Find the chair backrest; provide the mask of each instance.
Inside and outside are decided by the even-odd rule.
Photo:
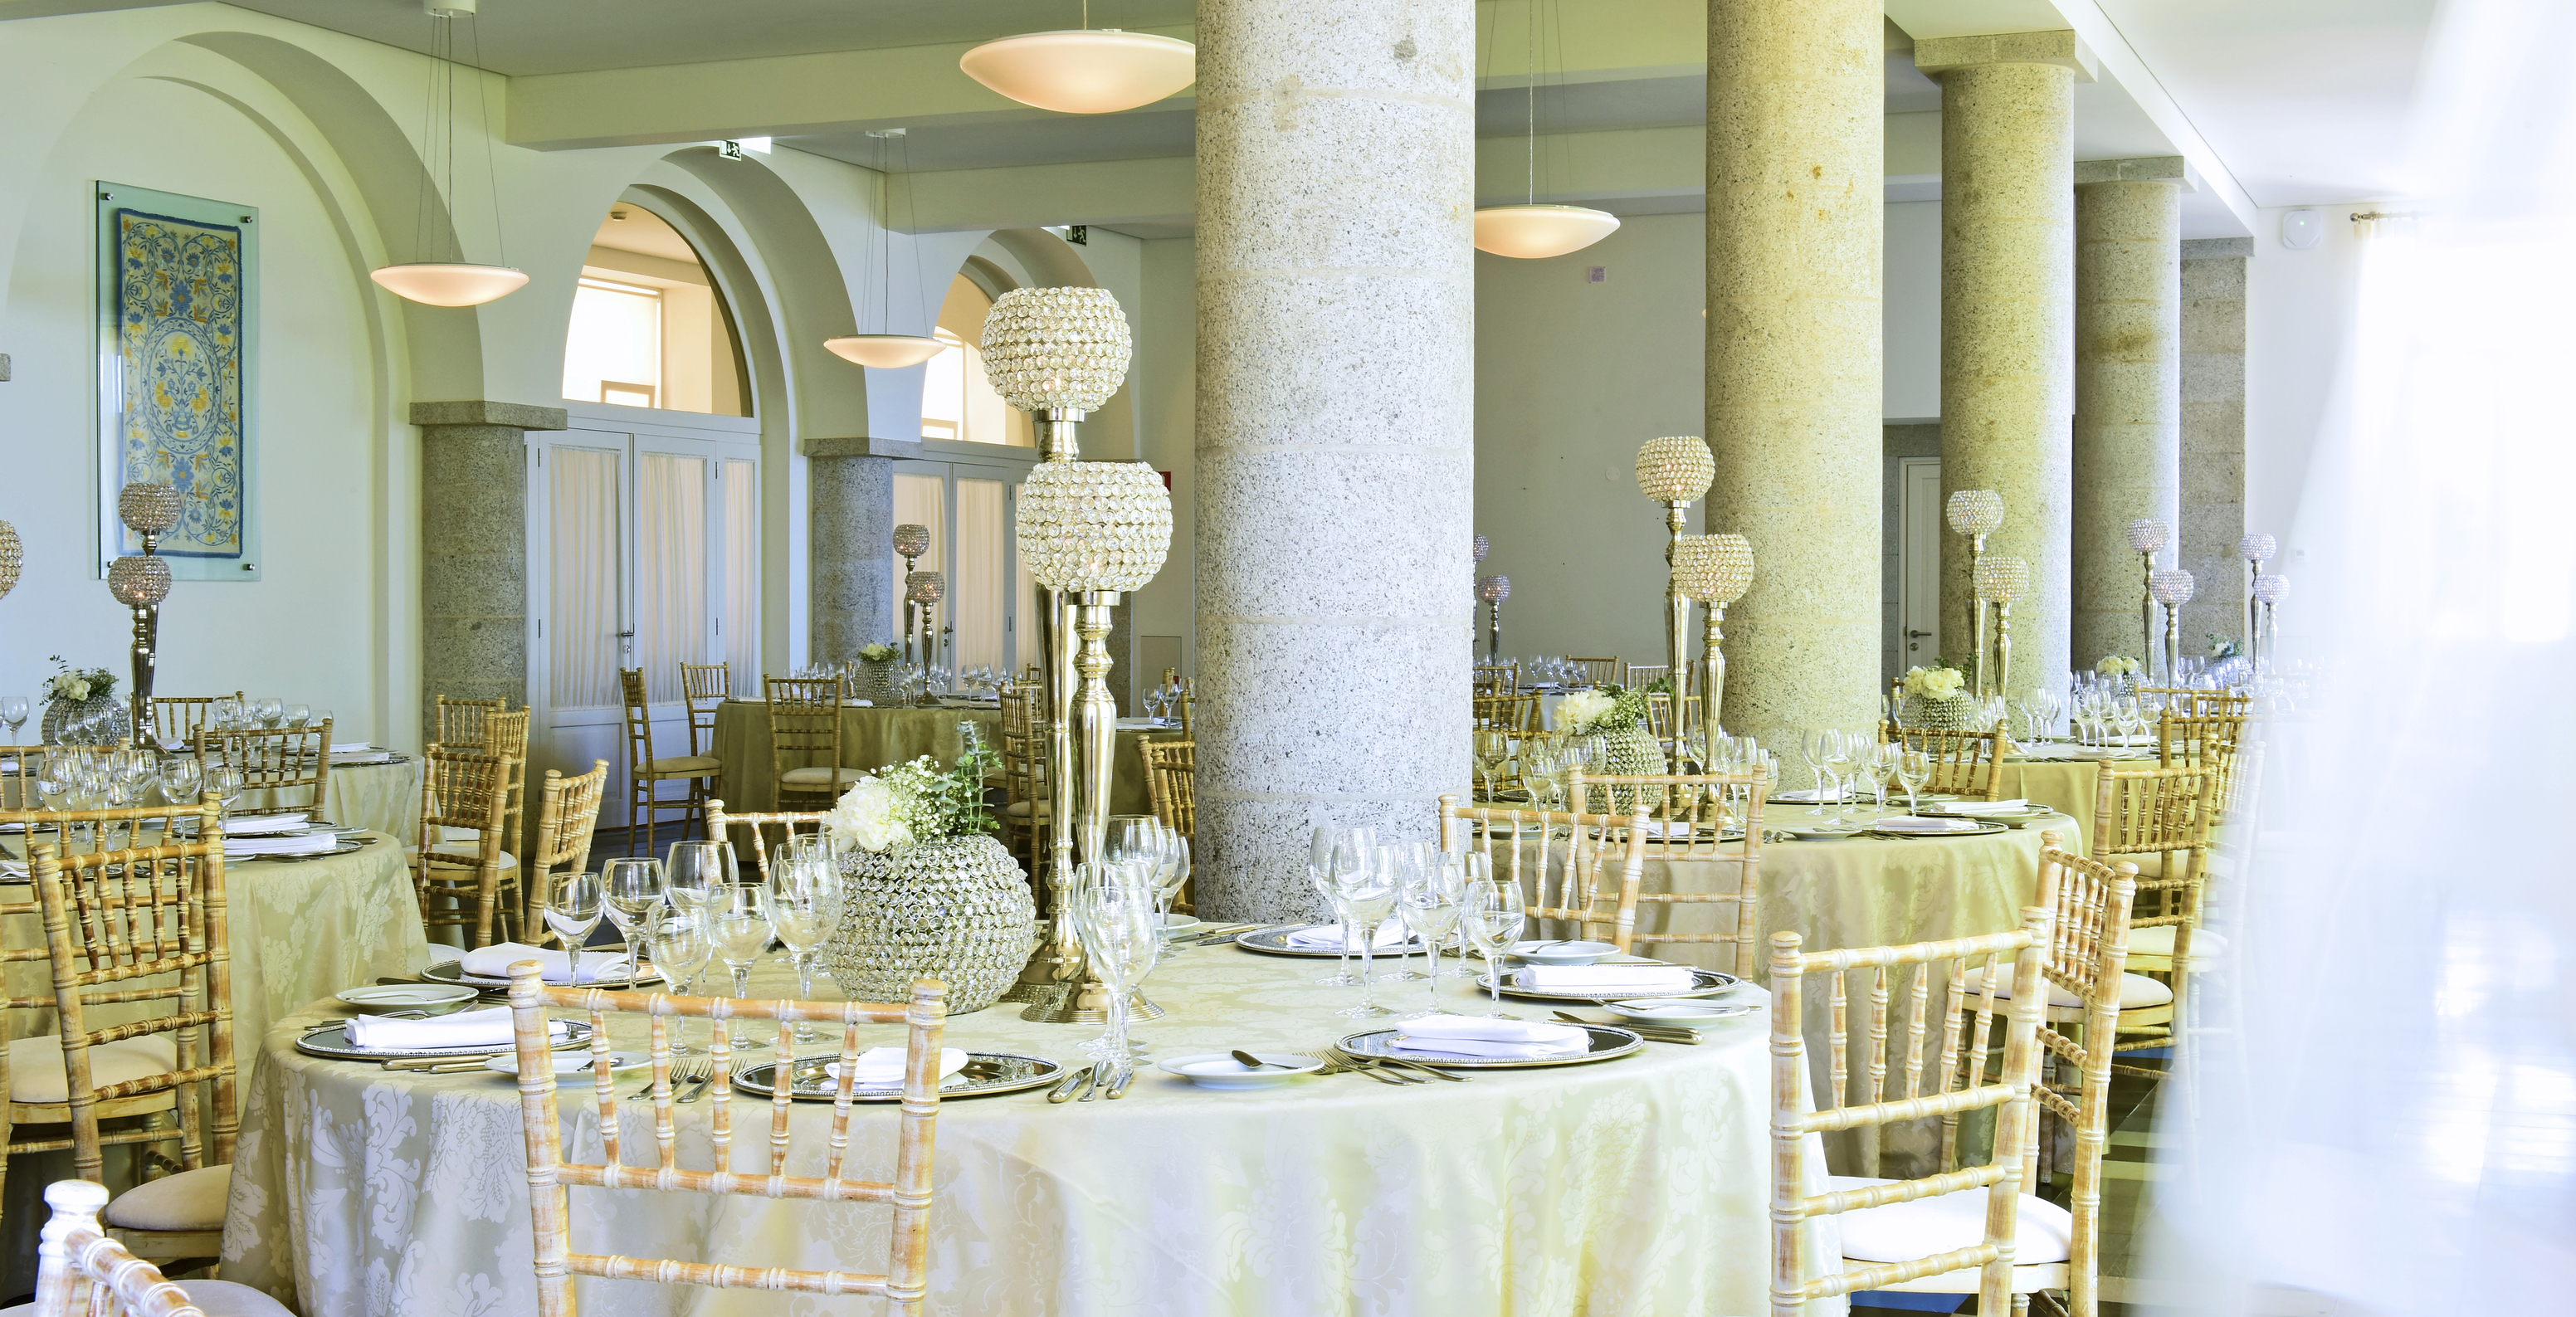
[[[2012,1269],[2038,1058],[2037,1028],[2047,993],[2019,990],[2009,1000],[1995,996],[1998,967],[2010,963],[2013,985],[2037,984],[2051,934],[2048,911],[2031,906],[2015,931],[1938,942],[1802,953],[1799,934],[1773,933],[1771,963],[1773,1314],[1796,1317],[1808,1302],[1971,1268],[1979,1270],[1980,1313],[2010,1312]],[[1834,1273],[1809,1278],[1802,1269],[1807,1222],[1859,1209],[1985,1190],[1985,1233],[1980,1243],[1912,1261],[1864,1264],[1847,1261]],[[1811,1194],[1805,1174],[1804,1137],[1815,1132],[1861,1130],[1929,1118],[1942,1121],[1940,1169],[1923,1178]],[[1804,1009],[1811,973],[1828,977],[1830,1082],[1810,1110]],[[1997,1107],[1993,1154],[1984,1165],[1962,1165],[1957,1128],[1960,1113]],[[1983,1070],[2000,1025],[2002,1065],[1990,1080]],[[1891,1001],[1905,1002],[1901,1029],[1891,1029]],[[1868,976],[1861,991],[1849,991],[1846,980],[1855,970]],[[1891,972],[1911,966],[1910,985],[1897,985]],[[1939,1034],[1927,1067],[1925,1042],[1929,1032]]]
[[[1964,798],[1990,800],[1998,798],[2004,733],[1999,729],[1981,732],[1904,728],[1882,723],[1881,742],[1924,752],[1933,767],[1923,791],[1954,794]]]
[[[1646,726],[1648,731],[1669,750],[1679,734],[1700,728],[1702,723],[1700,697],[1695,694],[1683,696],[1679,722],[1675,721],[1673,696],[1665,692],[1647,692]]]
[[[2098,766],[2095,819],[2089,842],[2092,859],[2109,860],[2122,855],[2161,855],[2158,875],[2136,881],[2138,893],[2156,893],[2153,912],[2134,915],[2129,928],[2173,926],[2172,960],[2180,987],[2180,968],[2189,964],[2191,935],[2199,924],[2216,803],[2217,773],[2192,767],[2121,769],[2106,761]]]
[[[647,767],[654,759],[648,695],[642,671],[638,669],[620,669],[620,680],[631,779],[638,784],[643,783]]]
[[[2141,686],[2136,692],[2142,696],[2163,696],[2169,708],[2180,705],[2187,716],[2197,717],[2219,715],[2250,715],[2252,699],[2251,693],[2208,689]]]
[[[1016,681],[1006,686],[999,694],[1001,765],[1007,803],[1043,802],[1048,799],[1048,742],[1052,732],[1042,684]]]
[[[1640,689],[1656,681],[1667,679],[1671,676],[1670,664],[1631,664],[1623,664],[1621,683],[1627,689]]]
[[[1636,877],[1622,881],[1610,940],[1626,953],[1639,944],[1727,944],[1734,950],[1730,971],[1744,979],[1759,979],[1765,958],[1758,938],[1759,872],[1763,803],[1771,782],[1766,772],[1693,775],[1586,776],[1577,769],[1569,775],[1569,795],[1580,800],[1590,786],[1608,787],[1612,800],[1637,802],[1649,817],[1641,829],[1647,859],[1736,866],[1738,873],[1734,892],[1646,893]],[[1684,932],[1675,930],[1681,906],[1733,905],[1732,917],[1721,911],[1714,931]],[[1743,835],[1737,842],[1722,839],[1726,813],[1718,795],[1744,788]],[[1640,905],[1666,906],[1662,930],[1638,932]],[[1668,885],[1679,887],[1679,876],[1668,873]]]
[[[518,854],[524,843],[527,756],[532,710],[523,708],[515,711],[499,711],[485,717],[483,751],[512,759],[503,827],[504,848]]]
[[[1621,660],[1616,656],[1590,658],[1568,656],[1566,662],[1581,667],[1583,683],[1594,686],[1610,685],[1617,681],[1622,670]]]
[[[99,1216],[111,1193],[103,1184],[78,1179],[53,1182],[44,1192],[51,1214],[40,1235],[35,1317],[206,1317],[181,1287],[167,1280],[155,1265],[137,1257],[104,1232]]]
[[[484,721],[487,715],[507,710],[506,699],[457,699],[441,695],[436,697],[433,743],[460,749],[486,748]]]
[[[511,966],[510,1002],[514,1017],[532,1214],[539,1317],[572,1317],[574,1275],[825,1294],[885,1296],[897,1310],[918,1315],[927,1283],[928,1232],[946,988],[934,979],[916,982],[909,1005],[839,1002],[749,1001],[545,986],[538,961],[521,961]],[[754,1267],[574,1252],[570,1244],[570,1186],[889,1205],[893,1216],[888,1270],[881,1274]],[[823,1174],[790,1174],[792,1083],[777,1084],[765,1140],[745,1139],[766,1148],[765,1167],[737,1171],[731,1094],[734,1060],[726,1027],[716,1027],[709,1092],[712,1170],[681,1169],[670,1096],[671,1024],[692,1018],[772,1020],[778,1023],[775,1057],[795,1057],[794,1022],[838,1024],[843,1029]],[[873,1182],[849,1175],[853,1095],[863,1024],[901,1024],[908,1027],[898,1148],[890,1180]],[[551,1051],[549,1007],[587,1011],[593,1030],[594,1081],[586,1085],[604,1148],[599,1163],[567,1160]],[[609,1016],[649,1015],[657,1164],[634,1167],[622,1159],[616,1093],[628,1080],[611,1076]]]
[[[0,817],[14,817],[43,811],[43,803],[36,784],[43,756],[55,747],[42,745],[0,746]]]
[[[510,778],[516,762],[503,755],[433,746],[423,752],[422,843],[414,857],[416,891],[425,926],[475,927],[474,946],[490,945],[499,896],[500,864]],[[441,853],[433,848],[446,827],[474,829],[478,836],[472,852],[465,854]],[[455,898],[460,904],[448,907],[442,898]]]
[[[682,693],[689,717],[691,756],[711,754],[716,714],[720,705],[730,698],[730,668],[726,663],[694,664],[684,662],[680,665]]]
[[[1642,813],[1632,817],[1464,805],[1454,794],[1441,796],[1439,841],[1443,850],[1461,851],[1471,844],[1488,857],[1496,880],[1519,885],[1524,893],[1531,938],[1545,937],[1538,921],[1553,920],[1574,924],[1573,939],[1591,939],[1595,926],[1607,930],[1615,923],[1615,911],[1600,889],[1604,864],[1617,866],[1616,881],[1623,890],[1641,881],[1645,838]],[[1496,858],[1493,844],[1498,836],[1509,844],[1506,853]]]
[[[2160,767],[2198,767],[2212,773],[2212,825],[2223,823],[2234,798],[2247,718],[2242,714],[2178,714],[2169,708],[2159,719],[2158,731]]]
[[[1518,684],[1518,660],[1506,660],[1498,663],[1476,663],[1472,669],[1472,688],[1476,695],[1510,694],[1516,692]]]
[[[50,842],[32,847],[30,869],[42,915],[66,1084],[66,1103],[57,1120],[70,1124],[69,1146],[80,1178],[101,1180],[105,1145],[178,1141],[183,1169],[231,1162],[238,1128],[225,879],[218,806],[208,801],[189,811],[167,807],[85,811],[59,816],[67,822],[120,823],[139,828],[145,821],[194,815],[205,838],[67,855]],[[169,1034],[177,1062],[167,1070],[101,1087],[94,1082],[90,1050],[109,1042]],[[102,1130],[100,1120],[166,1104],[131,1101],[157,1094],[174,1094],[181,1128]],[[109,1007],[117,1022],[92,1028],[88,1016],[93,1007]]]
[[[540,809],[536,834],[522,867],[526,879],[523,895],[529,910],[524,926],[531,941],[541,946],[551,934],[543,915],[549,904],[548,880],[556,872],[578,873],[584,871],[608,775],[608,761],[595,759],[592,771],[570,778],[548,769],[539,787]]]
[[[2052,988],[2075,995],[2082,1029],[2060,1028],[2067,1008],[2050,1011],[2038,1026],[2042,1049],[2065,1059],[2078,1077],[2073,1090],[2051,1084],[2044,1065],[2034,1082],[2035,1114],[2025,1167],[2025,1183],[2041,1184],[2037,1153],[2051,1115],[2073,1129],[2075,1156],[2069,1205],[2074,1224],[2069,1263],[2070,1314],[2096,1313],[2102,1164],[2107,1150],[2109,1093],[2137,867],[2127,862],[2110,865],[2064,851],[2065,836],[2044,831],[2037,901],[2053,918],[2042,970]]]
[[[1194,770],[1195,742],[1187,739],[1161,739],[1139,742],[1152,806],[1159,821],[1186,837],[1194,837],[1195,815]]]
[[[730,841],[732,828],[740,827],[748,830],[751,854],[763,884],[768,880],[768,829],[777,829],[783,845],[785,839],[802,833],[820,832],[825,826],[830,811],[789,811],[758,813],[728,813],[722,800],[710,800],[707,806],[708,836]]]
[[[232,696],[176,697],[152,696],[153,733],[155,741],[164,746],[172,744],[192,745],[211,715],[211,705],[218,699],[230,698],[238,702],[246,701],[246,692],[237,692]]]
[[[1541,730],[1541,697],[1537,692],[1485,694],[1480,692],[1472,697],[1473,728],[1504,731],[1516,736],[1534,734]]]
[[[255,815],[305,811],[323,817],[327,812],[332,719],[300,728],[291,727],[200,731],[196,750],[202,765],[208,768],[221,761],[241,768],[245,793],[268,792],[268,800],[256,807],[235,808],[234,814]],[[296,795],[308,796],[299,803]]]
[[[842,727],[840,682],[835,678],[811,679],[765,677],[767,715],[772,747],[774,775],[782,776],[791,769],[820,765],[837,767],[841,762]]]

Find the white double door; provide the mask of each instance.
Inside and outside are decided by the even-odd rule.
[[[576,415],[574,428],[532,436],[529,702],[535,711],[530,777],[553,768],[575,775],[604,758],[612,768],[601,823],[623,825],[628,773],[620,669],[641,668],[652,710],[654,755],[667,758],[691,753],[680,664],[726,663],[734,692],[756,691],[759,680],[759,449],[756,432],[733,434],[631,422],[616,430]]]
[[[1018,485],[1030,469],[1026,460],[972,458],[956,460],[900,460],[894,463],[893,511],[896,524],[920,524],[929,531],[930,551],[914,563],[914,570],[941,572],[946,596],[927,618],[936,660],[959,670],[987,668],[1011,673],[1040,658],[1035,632],[1024,627],[1023,618],[1034,626],[1033,585],[1018,568],[1013,532]],[[905,623],[903,561],[897,556],[893,559],[891,617],[899,628]]]

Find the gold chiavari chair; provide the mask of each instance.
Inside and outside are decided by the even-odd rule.
[[[1670,664],[1631,664],[1622,664],[1623,671],[1620,684],[1627,689],[1636,690],[1650,685],[1659,680],[1668,680],[1671,675]]]
[[[2024,1192],[2038,1057],[2039,1000],[2002,1000],[1991,990],[2006,965],[2022,983],[2039,979],[2052,928],[2047,910],[2032,906],[2013,932],[1910,945],[1802,953],[1797,933],[1773,933],[1770,979],[1773,1059],[1772,1304],[1773,1317],[1800,1317],[1809,1301],[1867,1290],[1978,1294],[1979,1313],[2024,1312],[2019,1295],[2066,1287],[2071,1223],[2067,1211]],[[1862,1137],[1864,1171],[1873,1169],[1876,1136],[1888,1125],[1925,1119],[1943,1122],[1939,1170],[1913,1181],[1836,1176],[1819,1192],[1806,1173],[1808,1134],[1851,1130]],[[1809,975],[1826,976],[1830,1002],[1830,1082],[1812,1108],[1804,1028]],[[1803,1266],[1807,1223],[1835,1217],[1844,1247],[1840,1266],[1810,1277]],[[1993,1155],[1982,1165],[1966,1164],[1957,1128],[1960,1113],[1997,1108]],[[2001,1064],[1990,1080],[1983,1066],[1999,1031]],[[1927,1029],[1939,1034],[1931,1066],[1924,1066]],[[1912,980],[1897,996],[1894,971],[1910,966]],[[1846,985],[1855,970],[1867,975],[1857,992]],[[1892,1001],[1905,1002],[1902,1022],[1893,1020]],[[1856,1000],[1861,1020],[1849,1021]]]
[[[691,756],[713,757],[715,720],[720,705],[730,698],[730,667],[725,663],[693,664],[683,662],[680,666],[683,699],[689,718]]]
[[[844,1002],[750,1001],[546,986],[535,960],[512,965],[510,999],[522,1079],[521,1103],[533,1221],[538,1317],[574,1317],[574,1275],[821,1294],[883,1296],[892,1310],[920,1317],[926,1292],[935,1131],[939,1106],[945,986],[934,980],[916,982],[909,1005]],[[573,1186],[807,1201],[877,1203],[893,1208],[888,1269],[882,1274],[744,1266],[573,1252],[569,1188]],[[763,1168],[737,1170],[730,1079],[734,1062],[727,1027],[716,1026],[709,1091],[713,1170],[680,1169],[671,1095],[671,1024],[694,1018],[777,1021],[776,1057],[794,1056],[794,1023],[802,1021],[842,1026],[828,1148],[821,1175],[790,1173],[793,1084],[780,1084],[770,1104],[767,1137],[741,1140],[768,1153]],[[901,1024],[908,1028],[897,1151],[890,1181],[852,1179],[849,1153],[862,1025]],[[595,1033],[590,1104],[604,1147],[600,1162],[566,1160],[548,1008],[586,1010]],[[656,1166],[627,1165],[622,1155],[617,1090],[629,1082],[610,1074],[609,1019],[616,1014],[649,1016]]]
[[[2216,774],[2197,768],[2118,768],[2106,761],[2098,766],[2095,819],[2088,846],[2093,860],[2131,860],[2139,870],[2137,889],[2142,898],[2152,894],[2153,911],[2132,916],[2128,937],[2130,978],[2146,984],[2161,973],[2172,996],[2161,1008],[2144,1002],[2122,1012],[2120,1053],[2183,1046],[2191,974],[2213,967],[2216,947],[2198,929],[2210,850],[2210,822],[2215,803]],[[2117,1065],[2119,1073],[2161,1078],[2162,1070]]]
[[[1569,664],[1577,665],[1581,671],[1581,685],[1604,686],[1615,683],[1623,671],[1622,662],[1617,656],[1588,658],[1584,657],[1568,656],[1566,660]]]
[[[1923,792],[1953,794],[1964,799],[1992,801],[1999,798],[2001,760],[2006,738],[2000,728],[1982,732],[1900,728],[1882,722],[1881,742],[1925,753],[1932,769]]]
[[[155,807],[81,811],[60,815],[66,826],[91,825],[103,835],[194,815],[200,840],[160,835],[155,844],[65,854],[52,842],[32,847],[30,868],[47,944],[41,950],[12,946],[0,950],[0,961],[49,961],[53,991],[48,998],[6,998],[9,1008],[54,1007],[55,1035],[9,1042],[0,1078],[9,1098],[4,1125],[65,1124],[69,1137],[5,1140],[7,1153],[70,1149],[77,1176],[102,1183],[106,1146],[145,1145],[145,1180],[106,1205],[106,1223],[126,1245],[151,1258],[218,1258],[238,1125],[225,876],[218,805],[210,800],[192,808]],[[101,1122],[144,1117],[140,1128],[103,1129]],[[176,1160],[148,1145],[178,1144]],[[113,1021],[92,1024],[93,1010]]]
[[[237,692],[231,696],[178,697],[152,696],[153,732],[155,741],[162,746],[193,745],[211,716],[211,706],[216,700],[229,698],[239,703],[246,702],[246,692]]]
[[[43,803],[36,786],[42,758],[52,747],[41,745],[24,746],[0,746],[0,816],[15,818],[42,812]]]
[[[1005,802],[1000,814],[1006,847],[1022,860],[1026,872],[1037,876],[1051,845],[1050,794],[1048,776],[1049,719],[1042,684],[1015,681],[1000,693],[1000,753]]]
[[[1612,928],[1617,916],[1600,889],[1605,864],[1618,865],[1617,881],[1623,891],[1641,882],[1646,836],[1642,813],[1632,817],[1465,805],[1454,795],[1441,796],[1439,837],[1443,850],[1460,851],[1472,844],[1489,859],[1495,880],[1518,884],[1525,894],[1531,937],[1544,937],[1539,921],[1555,920],[1575,926],[1570,939],[1591,939],[1595,928]],[[1498,836],[1511,844],[1505,854],[1496,858],[1494,844]]]
[[[766,677],[767,714],[778,803],[786,808],[810,801],[817,808],[830,808],[847,788],[866,775],[862,770],[841,766],[843,735],[841,688],[837,678],[795,679]]]
[[[197,756],[205,769],[224,762],[242,769],[244,795],[267,793],[263,803],[255,807],[237,807],[230,812],[245,816],[303,812],[318,818],[327,817],[330,764],[329,748],[332,720],[299,728],[287,727],[200,731],[197,742]]]
[[[456,699],[441,695],[435,699],[433,743],[464,750],[488,749],[483,720],[491,714],[508,710],[506,699]]]
[[[1480,696],[1515,694],[1518,688],[1518,660],[1506,660],[1498,663],[1477,663],[1472,668],[1472,686],[1474,694]]]
[[[524,851],[527,758],[532,710],[524,708],[488,714],[484,722],[484,751],[513,759],[503,826],[503,847],[510,864],[517,864],[515,857]]]
[[[735,829],[743,829],[749,837],[749,848],[762,882],[766,883],[769,876],[768,829],[778,829],[782,851],[788,838],[803,834],[808,835],[823,831],[830,811],[794,811],[751,813],[728,812],[720,799],[709,803],[710,835],[730,840]]]
[[[539,787],[540,807],[536,834],[524,870],[528,912],[522,923],[533,944],[542,945],[553,936],[544,916],[550,905],[549,882],[555,872],[584,872],[608,776],[609,763],[595,759],[593,771],[570,778],[558,771],[549,769]]]
[[[410,852],[423,923],[430,927],[473,928],[469,949],[492,945],[497,923],[506,938],[519,939],[518,914],[524,909],[516,861],[502,850],[512,760],[500,755],[432,746],[424,754],[422,824],[423,836],[446,836],[451,828],[471,831],[472,839],[439,843]]]
[[[1667,692],[1647,692],[1646,725],[1649,733],[1662,743],[1668,752],[1672,750],[1677,736],[1701,728],[1701,698],[1696,694],[1683,696],[1680,721],[1675,722],[1673,697]]]
[[[621,669],[620,673],[630,764],[630,809],[625,848],[633,854],[638,822],[643,826],[645,845],[649,850],[661,810],[681,809],[684,837],[688,815],[695,812],[703,825],[705,800],[722,774],[720,761],[707,756],[661,757],[654,756],[648,694],[641,669]],[[664,802],[657,796],[660,782],[684,781],[690,794],[685,802]]]
[[[2181,703],[2190,717],[2227,716],[2250,716],[2252,696],[2246,693],[2195,688],[2139,687],[2140,696],[2163,697],[2168,708]]]
[[[1534,735],[1541,731],[1541,697],[1537,692],[1487,695],[1480,693],[1473,696],[1472,725],[1476,730],[1499,730],[1515,737]]]
[[[2159,766],[2201,768],[2213,774],[2211,828],[2224,824],[2235,793],[2247,719],[2243,714],[2178,715],[2169,708],[2158,720]]]
[[[1140,743],[1152,808],[1158,820],[1184,837],[1195,839],[1194,741],[1186,739],[1163,739]],[[1181,890],[1173,898],[1174,910],[1195,914],[1194,878],[1184,878]]]
[[[139,1257],[101,1225],[101,1208],[108,1204],[109,1192],[103,1185],[76,1179],[54,1182],[46,1187],[45,1200],[52,1212],[40,1236],[36,1295],[31,1306],[6,1310],[35,1317],[273,1317],[293,1317],[290,1310],[257,1289],[232,1282],[208,1279],[171,1282],[149,1261]]]
[[[1610,940],[1623,953],[1633,953],[1637,945],[1724,944],[1732,947],[1731,973],[1750,981],[1764,970],[1758,929],[1759,875],[1763,802],[1771,784],[1767,774],[1758,772],[1694,775],[1586,776],[1578,769],[1569,774],[1569,796],[1580,800],[1591,787],[1602,787],[1619,809],[1634,806],[1648,817],[1639,830],[1646,859],[1736,867],[1737,879],[1734,892],[1643,892],[1640,874],[1622,881]],[[1722,910],[1720,931],[1687,933],[1672,930],[1680,907],[1695,905],[1735,906],[1730,928]],[[1740,841],[1725,841],[1726,814],[1720,795],[1741,787],[1747,797]],[[1640,906],[1665,906],[1664,929],[1638,932]],[[1679,877],[1668,868],[1668,885],[1678,885]]]
[[[2136,879],[2134,864],[2107,865],[2065,851],[2063,833],[2043,832],[2038,902],[2052,917],[2051,934],[2041,968],[2051,990],[2037,1038],[2043,1050],[2033,1092],[2039,1107],[2024,1179],[2035,1188],[2048,1182],[2038,1163],[2051,1115],[2072,1129],[2073,1150],[2066,1312],[2072,1317],[2096,1317],[2099,1311],[2100,1215],[2114,1041],[2126,979],[2127,935]],[[2072,1088],[2051,1081],[2057,1059],[2073,1076]]]

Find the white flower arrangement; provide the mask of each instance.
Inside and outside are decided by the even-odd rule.
[[[1558,728],[1578,734],[1590,733],[1593,724],[1609,716],[1617,704],[1614,696],[1602,690],[1595,688],[1575,692],[1559,702],[1553,712],[1553,718]]]
[[[858,657],[865,662],[875,663],[890,662],[900,656],[900,649],[891,641],[879,641],[861,648],[858,652]]]
[[[882,853],[899,846],[911,844],[914,838],[906,819],[910,804],[909,795],[879,777],[864,777],[843,794],[826,816],[825,826],[846,843],[873,853]]]
[[[2115,654],[2102,658],[2096,665],[2097,674],[2108,676],[2115,676],[2136,674],[2142,671],[2143,665],[2139,659]]]
[[[953,836],[993,831],[995,823],[983,806],[983,780],[997,760],[981,743],[970,745],[951,770],[942,770],[930,756],[876,770],[844,792],[826,816],[825,826],[848,844],[877,854]]]
[[[1903,685],[1906,692],[1922,699],[1937,701],[1950,699],[1959,695],[1964,685],[1964,675],[1959,669],[1943,666],[1929,667],[1915,666],[1904,675]]]
[[[45,682],[47,700],[79,704],[95,698],[102,698],[111,694],[117,677],[104,668],[71,669],[60,656],[52,656],[59,673]]]

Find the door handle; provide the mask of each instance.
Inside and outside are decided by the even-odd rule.
[[[1905,634],[1910,639],[1917,639],[1929,636],[1932,632],[1921,630],[1908,630]]]

